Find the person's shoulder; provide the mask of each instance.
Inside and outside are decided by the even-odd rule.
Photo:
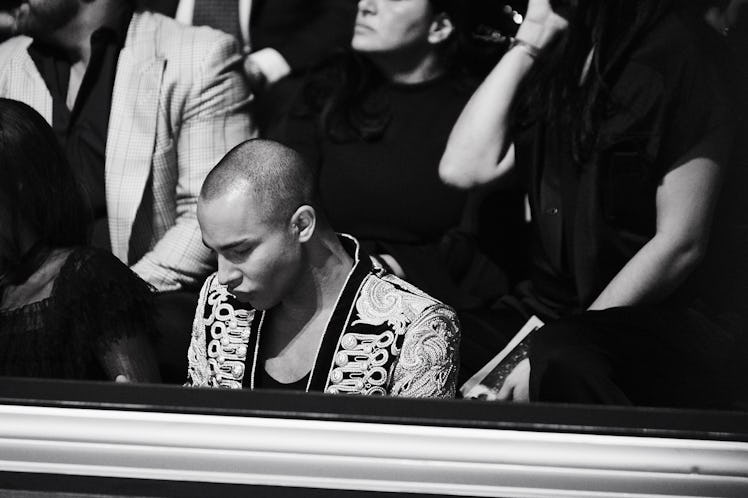
[[[0,43],[0,52],[5,53],[17,53],[15,52],[26,50],[33,40],[31,37],[26,36],[22,35],[18,35],[7,39]]]
[[[144,41],[152,41],[156,52],[159,56],[169,59],[184,57],[195,58],[202,60],[216,52],[222,52],[228,55],[232,52],[238,52],[238,44],[234,37],[223,32],[206,26],[197,27],[183,24],[170,17],[158,13],[147,11],[138,11],[133,16],[131,27],[133,42],[137,43]]]
[[[0,68],[5,68],[8,62],[22,55],[28,55],[27,49],[32,42],[32,38],[25,36],[14,36],[0,43]]]
[[[677,11],[664,16],[644,37],[642,42],[632,55],[632,60],[646,65],[659,71],[691,65],[708,65],[714,62],[714,58],[718,56],[721,49],[719,35],[704,22],[704,20],[689,12]]]
[[[148,298],[153,292],[151,286],[134,273],[128,266],[107,250],[86,246],[70,248],[60,273],[63,292],[84,295],[92,299],[111,299],[114,295],[123,302],[135,299]]]
[[[383,287],[396,298],[393,302],[398,302],[409,312],[414,312],[418,314],[444,312],[455,316],[455,309],[423,291],[419,288],[403,279],[400,278],[393,274],[384,272],[381,273],[375,272],[368,277],[374,280],[378,285]]]
[[[618,89],[628,96],[622,100],[633,99],[637,101],[640,108],[660,103],[681,102],[684,95],[692,94],[698,96],[696,100],[686,99],[687,104],[696,104],[708,100],[721,99],[730,92],[727,59],[729,52],[717,33],[695,14],[676,11],[664,17],[644,36],[634,49],[619,79]]]
[[[71,249],[67,257],[70,262],[76,265],[95,266],[99,267],[102,266],[120,268],[127,268],[126,265],[110,252],[99,248],[88,246],[79,246]]]
[[[116,281],[129,280],[135,277],[139,278],[129,267],[115,256],[109,251],[103,249],[87,246],[80,246],[72,249],[67,257],[67,265],[73,268],[74,272],[80,275],[86,274],[99,281]]]

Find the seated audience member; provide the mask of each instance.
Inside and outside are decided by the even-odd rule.
[[[149,286],[109,252],[85,246],[87,210],[72,171],[57,144],[52,129],[36,111],[20,102],[0,98],[0,269],[0,375],[92,380],[104,379],[141,382],[158,381],[159,377],[150,342],[155,333],[153,300]]]
[[[731,95],[720,59],[718,37],[705,24],[697,5],[671,0],[578,1],[553,7],[549,0],[530,0],[527,15],[511,48],[467,104],[450,137],[439,171],[446,182],[465,188],[493,181],[517,167],[527,182],[535,234],[532,278],[495,309],[496,337],[472,338],[500,350],[499,335],[512,335],[529,315],[536,314],[547,324],[533,335],[528,358],[512,372],[501,395],[507,399],[690,407],[732,407],[736,384],[746,381],[734,376],[745,325],[738,311],[745,307],[744,299],[734,293],[745,284],[708,270],[720,244],[710,242],[710,231],[723,175],[729,162],[734,130]],[[743,266],[745,252],[733,252],[733,266]]]
[[[206,25],[235,36],[243,46],[244,60],[244,71],[256,96],[253,110],[260,127],[263,131],[280,117],[299,85],[303,74],[350,41],[356,9],[356,0],[139,0],[147,8],[175,17],[180,22],[197,26]]]
[[[215,267],[209,251],[202,245],[195,214],[198,191],[209,169],[232,147],[255,134],[247,111],[250,97],[241,69],[241,60],[232,37],[212,30],[187,27],[159,14],[134,11],[134,0],[37,0],[0,13],[0,20],[11,18],[14,37],[0,45],[0,96],[22,101],[34,107],[50,124],[95,214],[88,228],[90,244],[110,251],[160,292],[156,296],[158,326],[168,347],[158,353],[168,381],[182,379],[185,365],[180,355],[176,379],[166,372],[176,360],[170,356],[185,339],[182,332],[189,325],[199,285]]]
[[[433,296],[457,309],[464,328],[469,323],[464,311],[478,308],[505,293],[504,273],[478,249],[474,236],[461,229],[467,217],[468,195],[443,184],[438,175],[438,164],[451,128],[476,85],[482,53],[466,41],[469,9],[457,0],[412,0],[401,2],[382,0],[363,0],[358,3],[358,13],[351,48],[312,76],[297,105],[281,126],[269,135],[297,150],[319,169],[320,202],[334,230],[354,235],[379,264]]]
[[[295,151],[272,141],[252,140],[235,147],[208,175],[198,200],[198,217],[205,244],[218,254],[218,272],[205,281],[197,308],[189,353],[188,385],[208,387],[286,389],[348,394],[392,395],[416,397],[450,397],[454,396],[459,332],[455,311],[395,276],[373,267],[369,258],[353,237],[336,234],[328,225],[317,202],[312,171]]]

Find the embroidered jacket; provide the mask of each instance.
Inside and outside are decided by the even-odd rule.
[[[362,254],[355,239],[342,235],[341,240],[354,259],[354,265],[341,292],[318,348],[318,353],[306,384],[306,391],[320,391],[331,393],[420,397],[454,397],[458,367],[459,326],[454,310],[399,278],[373,266],[368,255]],[[192,337],[188,353],[189,364],[187,385],[198,387],[255,388],[255,380],[265,366],[257,364],[265,312],[252,309],[234,298],[225,286],[219,284],[215,274],[208,277],[202,288],[193,324]]]

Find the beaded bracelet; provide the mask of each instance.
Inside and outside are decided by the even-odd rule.
[[[518,47],[524,49],[527,54],[535,60],[540,55],[541,49],[533,44],[517,38],[512,38],[509,46],[509,50]]]

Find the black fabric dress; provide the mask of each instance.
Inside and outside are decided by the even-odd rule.
[[[85,380],[107,380],[101,358],[110,345],[119,339],[139,332],[151,339],[155,338],[154,313],[150,287],[110,253],[102,250],[81,247],[72,250],[62,265],[53,285],[53,290],[48,298],[13,309],[0,311],[0,376],[33,377]],[[138,362],[137,357],[127,361]]]

